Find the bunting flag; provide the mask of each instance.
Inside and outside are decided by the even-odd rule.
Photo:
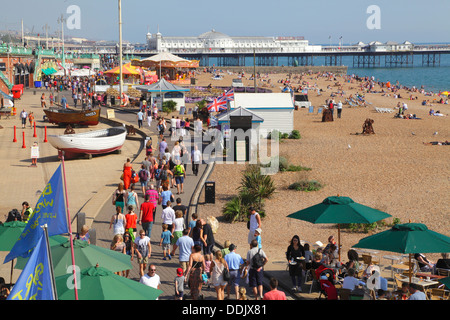
[[[207,108],[209,112],[217,112],[225,110],[227,110],[227,100],[223,96],[219,96],[221,97],[215,98],[213,102],[207,105]]]
[[[56,293],[53,289],[53,280],[47,242],[47,237],[43,231],[31,256],[6,300],[56,300]],[[39,229],[43,229],[40,226]]]
[[[31,251],[37,244],[43,233],[42,226],[47,224],[49,237],[69,232],[66,213],[62,172],[62,165],[60,164],[43,191],[37,203],[32,215],[29,219],[25,228],[12,249],[6,257],[4,263],[8,262],[20,256],[25,257],[29,256]]]

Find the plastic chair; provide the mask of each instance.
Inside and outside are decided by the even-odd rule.
[[[446,269],[438,268],[436,268],[437,274],[440,276],[444,276],[449,277],[450,275],[450,270]]]
[[[311,294],[313,286],[314,286],[314,282],[315,283],[319,284],[319,280],[317,278],[316,273],[314,269],[310,269],[310,272],[312,276],[312,280],[309,293]]]
[[[338,292],[340,300],[350,300],[351,290],[349,289],[340,288],[339,290],[338,288]]]

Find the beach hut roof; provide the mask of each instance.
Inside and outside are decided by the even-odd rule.
[[[230,106],[233,110],[235,106],[239,107],[243,107],[247,109],[294,109],[293,101],[290,93],[234,93],[234,101],[230,101]]]
[[[217,118],[218,122],[229,122],[231,116],[251,116],[252,118],[252,122],[262,122],[265,120],[264,119],[252,112],[243,107],[239,107],[236,109],[227,111],[227,112],[220,114]]]
[[[169,82],[163,78],[159,81],[150,85],[142,85],[136,86],[136,89],[146,92],[161,92],[190,91],[190,89],[179,86],[177,86]]]

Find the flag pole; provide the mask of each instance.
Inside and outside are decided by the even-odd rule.
[[[71,222],[69,208],[67,192],[66,181],[65,167],[64,160],[64,151],[60,151],[62,152],[61,156],[63,173],[63,177],[64,191],[66,203],[67,218],[68,220],[69,234],[71,250],[72,263],[73,271],[72,269],[74,280],[74,286],[75,300],[78,300],[77,281],[76,277],[75,262],[73,243],[73,238],[71,226]]]
[[[48,255],[48,262],[49,262],[51,278],[53,291],[53,298],[54,300],[58,300],[55,278],[53,264],[51,250],[49,243],[49,239],[48,232],[47,224],[46,224],[41,228],[43,228],[45,236],[46,244]]]

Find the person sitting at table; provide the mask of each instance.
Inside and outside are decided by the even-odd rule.
[[[414,256],[414,257],[418,263],[420,271],[425,272],[431,272],[434,268],[435,263],[431,261],[428,260],[425,255],[419,253],[415,253]]]
[[[381,275],[380,267],[376,265],[371,262],[371,264],[367,267],[363,273],[363,279],[366,280],[372,275],[374,270],[377,270]]]
[[[386,296],[386,291],[382,289],[378,289],[377,294],[377,300],[388,300]]]
[[[313,257],[313,261],[311,263],[311,269],[318,269],[319,267],[323,265],[321,261],[322,261],[322,255],[323,254],[316,252]]]
[[[332,266],[336,266],[338,261],[338,252],[337,247],[335,244],[331,244],[330,247],[330,249],[327,254],[328,255],[328,259],[329,263],[328,264]]]
[[[355,277],[355,269],[351,268],[350,268],[347,273],[347,275],[344,279],[342,286],[343,289],[348,289],[352,291],[357,287],[361,285],[361,286],[365,286],[365,282]]]
[[[328,238],[328,243],[325,247],[323,251],[323,254],[329,254],[331,250],[331,245],[335,245],[335,246],[337,245],[333,235]]]
[[[403,282],[401,287],[400,287],[395,291],[392,294],[395,300],[406,300],[408,299],[410,294],[409,291],[409,283],[407,282]]]
[[[379,277],[378,275],[379,281],[377,286],[376,284],[376,280],[374,279],[373,278],[372,282],[375,286],[375,289],[381,289],[385,291],[389,290],[388,289],[388,281],[384,277],[383,278],[379,272],[378,271]],[[373,270],[372,273],[373,276],[377,270]]]
[[[433,274],[438,274],[437,271],[437,269],[441,269],[450,270],[450,254],[448,253],[441,253],[442,258],[437,260],[437,261],[434,267]]]
[[[408,299],[409,300],[427,300],[425,293],[419,290],[419,286],[417,284],[413,283],[412,282],[409,286],[409,290],[411,294]]]

